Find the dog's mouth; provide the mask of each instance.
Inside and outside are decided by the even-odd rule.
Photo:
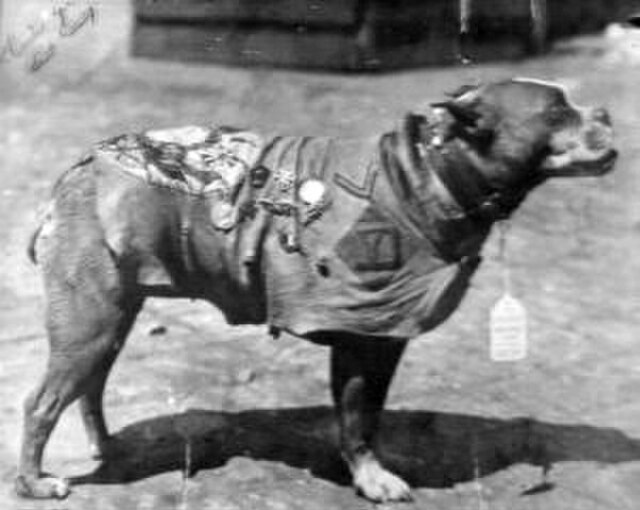
[[[614,149],[610,149],[593,158],[577,158],[570,152],[559,154],[553,154],[547,157],[543,163],[542,168],[546,175],[552,177],[595,177],[604,175],[612,171],[618,158],[618,151]]]
[[[618,158],[618,151],[614,149],[611,149],[595,162],[595,164],[598,169],[598,175],[603,175],[612,171]]]

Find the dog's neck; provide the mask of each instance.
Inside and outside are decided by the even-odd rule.
[[[491,167],[491,162],[474,153],[464,142],[454,137],[447,139],[447,126],[427,119],[423,116],[408,115],[400,129],[383,137],[382,154],[389,172],[397,195],[423,225],[425,236],[430,237],[446,259],[454,261],[470,255],[477,255],[494,222],[508,218],[536,183],[508,183],[494,182],[488,177],[505,168]]]
[[[455,136],[451,137],[448,132],[449,128],[439,116],[432,117],[409,115],[405,121],[404,130],[413,150],[413,163],[419,166],[424,172],[433,174],[443,185],[462,210],[468,219],[483,223],[491,223],[509,218],[531,189],[542,181],[529,179],[522,183],[512,179],[503,182],[495,176],[508,175],[509,171],[502,162],[493,161],[484,157],[465,140]]]

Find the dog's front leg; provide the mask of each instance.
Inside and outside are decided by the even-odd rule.
[[[369,338],[351,335],[343,335],[333,341],[331,357],[332,392],[339,418],[341,447],[342,453],[352,473],[354,486],[365,497],[375,502],[404,501],[411,499],[410,487],[401,479],[382,467],[374,452],[375,437],[378,429],[380,416],[391,380],[407,341]]]

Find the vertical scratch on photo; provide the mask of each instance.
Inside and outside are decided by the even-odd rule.
[[[191,475],[192,457],[192,448],[190,436],[188,434],[184,436],[184,466],[182,474],[182,478],[180,496],[180,502],[177,510],[189,510],[189,479]]]
[[[473,470],[474,486],[477,497],[478,506],[478,510],[490,510],[487,501],[484,499],[483,490],[481,479],[481,473],[478,449],[478,442],[477,437],[474,437],[473,444],[473,464],[474,462]]]

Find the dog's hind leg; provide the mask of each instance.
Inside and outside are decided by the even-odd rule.
[[[50,346],[49,358],[43,381],[25,400],[23,440],[16,489],[21,496],[39,498],[65,497],[69,492],[69,486],[65,480],[42,474],[43,451],[62,412],[76,399],[82,397],[89,430],[98,440],[107,431],[102,420],[99,399],[108,372],[141,305],[135,292],[128,292],[121,271],[94,229],[83,228],[78,231],[67,225],[60,228],[44,252],[43,269],[47,299],[47,329]]]
[[[59,305],[49,304],[57,309],[51,313],[48,327],[51,343],[51,350],[48,364],[43,381],[25,401],[23,441],[18,478],[16,482],[16,490],[22,496],[38,498],[65,497],[69,491],[68,484],[64,480],[49,476],[44,476],[41,470],[43,451],[53,429],[64,409],[76,399],[82,396],[84,416],[91,440],[102,442],[103,447],[107,436],[103,419],[100,399],[107,374],[124,339],[124,334],[133,320],[130,312],[112,303],[84,301],[76,296],[75,303],[86,303],[79,308],[70,302],[67,310],[60,310]]]
[[[129,306],[123,308],[123,312],[118,325],[114,330],[114,339],[110,342],[113,347],[104,357],[92,376],[91,381],[79,399],[81,413],[89,441],[89,447],[92,457],[96,459],[107,459],[117,454],[117,447],[110,436],[105,422],[103,410],[103,392],[110,370],[118,355],[142,305],[142,301],[135,301]]]
[[[404,501],[411,499],[410,488],[402,479],[383,468],[376,456],[374,450],[375,437],[378,429],[380,416],[393,375],[406,345],[406,341],[367,338],[351,335],[338,335],[332,346],[331,360],[332,392],[339,416],[342,454],[347,462],[352,473],[354,486],[364,497],[377,502]]]

